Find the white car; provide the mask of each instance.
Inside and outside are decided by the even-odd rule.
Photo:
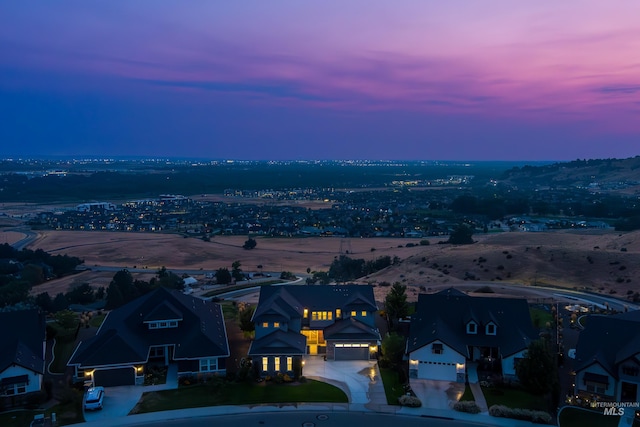
[[[104,388],[100,386],[96,387],[92,387],[88,389],[86,393],[84,406],[85,410],[95,410],[102,409],[103,407],[104,392]]]

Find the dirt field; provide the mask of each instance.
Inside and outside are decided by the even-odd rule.
[[[86,265],[106,265],[122,267],[146,267],[153,271],[159,267],[214,270],[220,267],[230,267],[232,262],[239,260],[244,271],[251,271],[261,264],[265,271],[290,271],[303,274],[308,270],[327,270],[333,259],[343,253],[355,258],[373,259],[385,255],[399,257],[403,262],[361,280],[362,283],[400,282],[409,286],[410,295],[416,295],[421,285],[427,288],[445,284],[471,283],[488,281],[561,286],[591,290],[622,297],[639,289],[637,281],[640,276],[640,232],[624,233],[599,231],[528,233],[520,232],[485,235],[473,235],[477,242],[472,245],[457,246],[438,244],[439,238],[432,238],[429,246],[403,247],[408,243],[418,244],[417,239],[376,239],[304,238],[291,239],[257,238],[257,248],[248,251],[241,248],[246,238],[242,236],[217,236],[207,243],[199,239],[163,234],[46,231],[31,245],[32,249],[41,248],[54,254],[66,254],[83,258]],[[87,272],[68,279],[55,288],[60,291],[86,280],[95,285],[107,286],[113,273],[102,273],[94,280]],[[389,289],[377,287],[377,293],[384,293]]]
[[[6,244],[4,243],[12,244],[20,240],[25,237],[25,234],[23,233],[18,232],[14,231],[4,231],[0,232],[0,244]]]

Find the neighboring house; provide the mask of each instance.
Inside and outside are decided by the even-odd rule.
[[[222,310],[219,304],[164,288],[159,288],[109,313],[94,337],[79,343],[67,365],[74,367],[76,380],[91,380],[96,385],[109,386],[142,384],[146,370],[151,366],[164,366],[175,365],[179,376],[226,373],[226,358],[230,355]]]
[[[636,402],[640,401],[640,309],[626,313],[612,316],[596,315],[589,316],[586,327],[580,334],[576,349],[576,356],[574,364],[575,375],[575,394],[583,398],[601,400]]]
[[[0,336],[0,396],[15,396],[40,391],[42,387],[45,364],[46,332],[45,318],[43,314],[34,309],[16,311],[0,312],[0,323],[3,327]]]
[[[527,302],[523,299],[488,297],[473,297],[455,289],[450,288],[434,294],[419,294],[416,311],[411,320],[407,352],[409,356],[409,377],[436,380],[464,382],[467,362],[476,361],[500,362],[503,378],[516,379],[515,366],[518,359],[523,357],[530,342],[538,338],[532,323]]]
[[[327,360],[368,360],[376,355],[381,336],[375,325],[375,314],[377,310],[372,287],[367,285],[337,285],[333,286],[301,285],[286,285],[284,286],[261,286],[259,301],[253,316],[255,327],[255,338],[250,347],[249,354],[257,365],[261,374],[268,375],[280,372],[294,374],[304,355],[324,355]]]

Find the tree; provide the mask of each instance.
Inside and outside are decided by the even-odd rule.
[[[394,331],[394,321],[407,316],[409,310],[409,306],[407,302],[406,286],[396,282],[391,288],[385,299],[385,309],[390,329]]]
[[[247,250],[249,250],[254,249],[257,245],[256,239],[250,238],[249,239],[245,241],[242,247]]]
[[[232,276],[228,269],[223,267],[218,269],[215,274],[216,282],[219,284],[227,284],[231,283],[232,279]]]
[[[468,226],[464,224],[460,224],[455,230],[451,232],[450,237],[449,235],[448,243],[453,244],[470,244],[474,243],[472,238],[473,230]]]
[[[249,333],[255,331],[255,323],[251,320],[255,309],[252,305],[245,304],[239,307],[238,317],[240,325],[240,329],[245,332]]]
[[[389,333],[383,338],[381,346],[382,354],[382,358],[386,361],[392,365],[396,365],[401,363],[404,354],[405,348],[405,342],[404,337],[399,335],[394,332]]]
[[[232,269],[231,274],[233,278],[237,281],[241,281],[245,279],[245,278],[240,267],[241,267],[241,265],[240,261],[234,261],[232,264]]]
[[[63,310],[56,313],[55,316],[56,321],[62,328],[69,329],[73,328],[77,325],[78,319],[78,315],[73,312],[69,310]]]
[[[556,361],[546,341],[542,339],[531,342],[523,358],[519,360],[515,367],[518,378],[521,384],[529,391],[534,394],[542,395],[552,390],[553,386],[558,380]]]

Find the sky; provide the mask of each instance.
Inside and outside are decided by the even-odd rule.
[[[629,0],[579,0],[515,2],[511,0],[394,0],[325,0],[317,3],[294,0],[173,1],[161,0],[71,0],[49,1],[0,1],[0,157],[75,156],[125,156],[265,160],[327,159],[420,160],[563,160],[640,156],[640,2]]]

